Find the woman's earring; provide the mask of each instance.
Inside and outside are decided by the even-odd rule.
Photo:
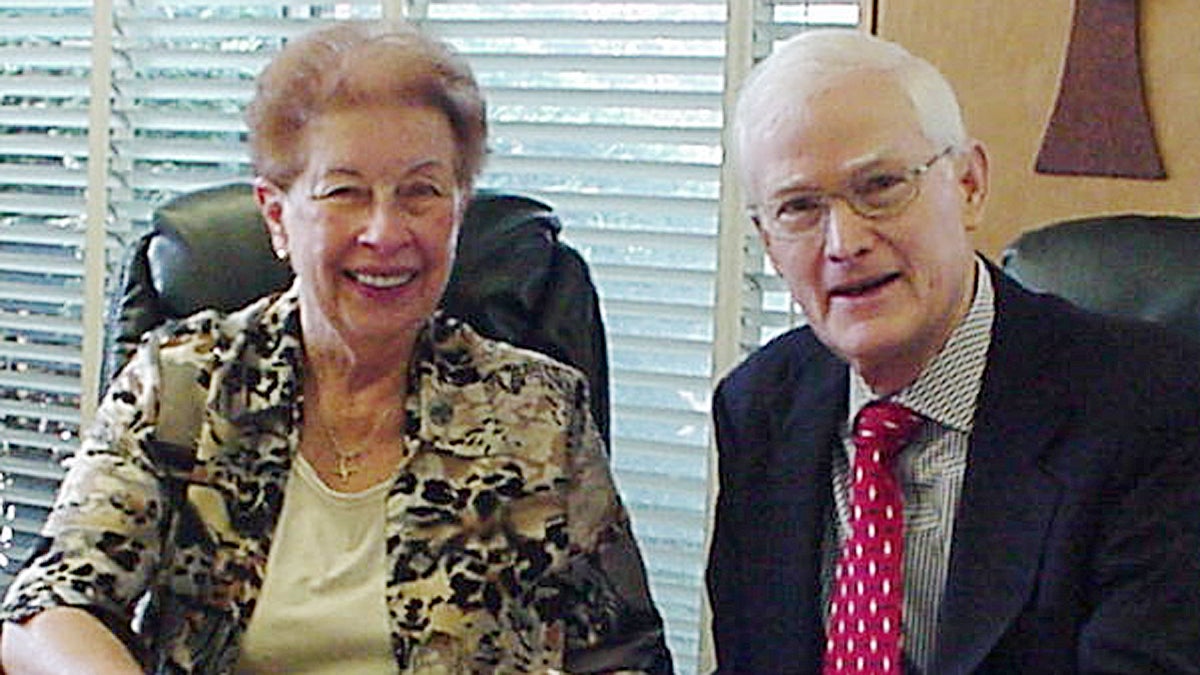
[[[274,249],[274,253],[277,259],[281,261],[287,260],[288,256],[288,251],[284,248],[277,248],[279,249]]]

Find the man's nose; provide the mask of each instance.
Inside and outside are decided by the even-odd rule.
[[[873,222],[856,212],[844,198],[837,196],[829,198],[824,216],[824,253],[830,260],[847,260],[863,254],[869,249],[874,236]]]

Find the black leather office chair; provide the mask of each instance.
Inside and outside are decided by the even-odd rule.
[[[580,254],[557,238],[562,225],[547,204],[525,196],[487,191],[478,192],[464,215],[456,263],[442,305],[446,313],[464,319],[484,335],[542,352],[582,369],[589,381],[593,414],[607,445],[609,438],[609,391],[606,337],[597,296],[588,268]],[[109,310],[107,332],[108,347],[103,376],[106,381],[127,361],[143,333],[167,320],[180,318],[209,307],[227,312],[289,285],[293,276],[287,265],[274,257],[249,184],[241,181],[179,196],[154,210],[152,229],[136,241],[124,264],[121,293]]]
[[[1076,219],[1055,224],[1022,234],[1002,254],[1002,267],[1011,275],[1029,287],[1057,294],[1085,308],[1107,314],[1156,321],[1194,339],[1200,339],[1200,218],[1130,214]]]

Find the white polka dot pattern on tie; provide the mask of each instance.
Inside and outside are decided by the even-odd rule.
[[[878,402],[864,407],[859,414],[854,428],[855,458],[851,491],[853,518],[851,536],[845,543],[835,574],[836,589],[832,597],[823,673],[900,674],[902,661],[903,555],[904,544],[902,495],[893,467],[896,456],[915,434],[921,423],[920,416],[901,405],[889,402]]]

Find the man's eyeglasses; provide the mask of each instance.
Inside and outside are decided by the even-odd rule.
[[[919,194],[921,177],[938,161],[952,153],[954,146],[949,146],[923,163],[901,170],[874,170],[852,178],[839,190],[827,192],[797,192],[783,195],[759,206],[750,206],[749,213],[754,222],[772,236],[783,239],[796,239],[818,230],[824,222],[835,198],[843,200],[859,216],[869,219],[885,219],[899,215]]]

